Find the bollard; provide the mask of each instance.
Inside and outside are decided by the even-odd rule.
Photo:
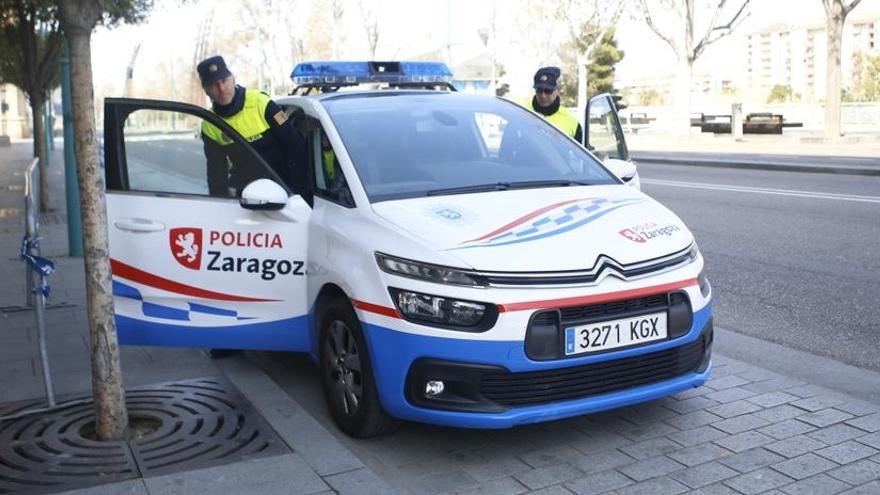
[[[742,103],[733,103],[731,110],[731,132],[735,141],[740,142],[743,140],[743,122]]]

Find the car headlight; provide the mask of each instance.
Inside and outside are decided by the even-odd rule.
[[[709,295],[711,290],[711,286],[709,282],[704,269],[700,273],[698,276],[698,281],[700,292],[705,299]]]
[[[465,331],[483,331],[492,327],[497,319],[498,312],[495,305],[426,294],[395,288],[388,288],[394,303],[399,313],[407,320],[417,323]]]
[[[483,287],[487,285],[484,279],[464,270],[399,258],[376,252],[375,256],[380,269],[388,273],[437,283],[477,287]]]
[[[688,252],[688,256],[691,261],[695,261],[699,255],[700,253],[698,246],[696,242],[693,242]]]

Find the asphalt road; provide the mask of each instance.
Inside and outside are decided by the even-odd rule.
[[[677,213],[696,234],[714,290],[714,318],[719,327],[870,369],[880,370],[880,308],[877,304],[880,282],[880,177],[868,177],[667,165],[639,164],[644,191]]]

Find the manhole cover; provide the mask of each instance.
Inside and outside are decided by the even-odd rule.
[[[99,442],[87,438],[94,425],[92,402],[72,405],[49,413],[32,415],[0,422],[0,493],[46,493],[144,476],[162,474],[255,458],[282,454],[290,451],[259,415],[225,379],[212,377],[140,387],[126,392],[126,401],[130,416],[142,424],[151,423],[155,427],[141,438],[117,442]],[[11,415],[39,404],[30,402],[0,406],[0,415]],[[80,397],[65,400],[72,403],[84,399]]]

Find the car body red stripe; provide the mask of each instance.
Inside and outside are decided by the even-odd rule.
[[[698,284],[697,277],[677,282],[647,287],[600,294],[567,298],[511,303],[498,305],[498,312],[504,312],[519,311],[537,309],[548,309],[602,303],[641,297],[668,292]]]
[[[370,312],[394,318],[401,319],[401,317],[397,310],[393,308],[357,300],[351,299],[352,302],[355,307],[364,311]]]
[[[588,198],[580,198],[578,199],[568,200],[553,204],[532,212],[521,217],[491,232],[480,237],[462,242],[461,244],[479,241],[489,238],[506,230],[555,208],[563,205],[580,201]]]
[[[224,301],[247,302],[276,302],[279,300],[257,298],[227,294],[200,288],[184,284],[149,273],[119,261],[115,259],[111,259],[111,268],[114,275],[144,285],[167,291],[198,298]]]

